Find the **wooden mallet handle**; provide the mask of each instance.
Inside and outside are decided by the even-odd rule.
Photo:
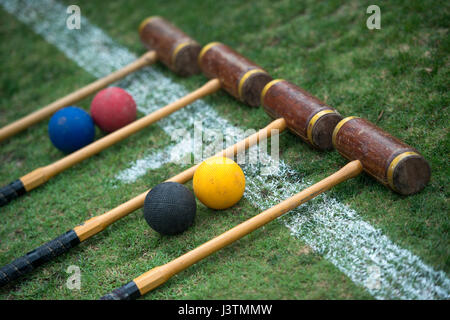
[[[39,122],[47,118],[60,109],[71,105],[79,101],[127,75],[140,69],[145,66],[152,64],[156,61],[157,55],[155,51],[149,51],[135,61],[121,69],[116,71],[105,77],[97,80],[88,85],[73,92],[34,112],[0,129],[0,142],[14,135]]]
[[[47,166],[39,168],[31,172],[10,184],[0,189],[0,206],[5,205],[12,200],[22,195],[43,184],[56,175],[70,167],[96,154],[142,129],[161,119],[199,99],[215,92],[220,89],[220,83],[216,78],[209,81],[200,88],[192,92],[180,99],[144,117],[139,119],[120,129],[55,162]],[[11,192],[12,186],[16,186],[15,192]]]
[[[132,281],[108,294],[100,299],[135,299],[142,295],[159,286],[176,274],[223,248],[279,217],[285,213],[293,209],[342,182],[359,175],[362,171],[362,164],[358,161],[353,161],[348,164],[332,175],[304,190],[286,200],[248,220],[231,229],[191,251],[179,257],[164,265],[154,268],[138,277]]]
[[[0,129],[0,142],[49,117],[58,110],[71,105],[94,93],[129,74],[154,63],[158,59],[167,65],[170,69],[179,74],[185,76],[194,74],[200,71],[197,63],[198,55],[201,49],[200,45],[180,30],[164,19],[160,17],[155,17],[144,20],[139,28],[139,32],[143,43],[150,51],[146,53],[135,61],[103,78],[99,79],[92,83],[26,116]]]
[[[414,149],[390,135],[366,120],[354,117],[349,117],[340,121],[333,132],[332,139],[333,144],[342,155],[352,161],[335,173],[310,187],[239,225],[189,252],[162,266],[156,267],[136,278],[122,287],[101,298],[104,299],[134,299],[161,285],[176,274],[273,220],[324,192],[336,185],[358,175],[364,170],[381,182],[402,194],[410,194],[420,191],[430,179],[430,170],[427,161]]]
[[[145,197],[149,190],[110,211],[87,221],[74,229],[80,240],[83,241],[89,238],[93,235],[103,230],[114,222],[143,206]],[[272,134],[283,131],[286,127],[285,119],[277,119],[264,128],[232,146],[216,154],[215,156],[224,156],[231,157],[239,152],[247,149],[252,146],[257,144],[261,139],[265,139],[271,136]],[[172,182],[185,183],[191,179],[199,165],[198,164],[186,170],[167,180]]]
[[[23,256],[16,259],[9,264],[4,266],[0,270],[0,287],[22,276],[31,272],[41,265],[68,251],[72,248],[103,230],[116,221],[135,211],[143,206],[146,195],[151,190],[147,190],[134,198],[103,214],[92,218],[86,221],[73,229],[29,252]],[[286,126],[284,119],[279,119],[272,122],[267,126],[256,133],[218,153],[214,156],[224,156],[231,157],[244,150],[254,145],[260,141],[285,130]],[[191,179],[199,165],[196,165],[165,181],[184,183]]]

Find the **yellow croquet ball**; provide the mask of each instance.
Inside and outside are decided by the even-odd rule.
[[[206,160],[200,164],[194,174],[193,181],[193,187],[196,197],[206,206],[213,209],[225,209],[230,207],[237,203],[243,196],[245,188],[245,176],[239,165],[231,159],[224,157],[215,157]]]

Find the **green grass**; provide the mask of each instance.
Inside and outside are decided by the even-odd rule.
[[[69,1],[79,5],[86,16],[118,42],[137,54],[144,53],[136,30],[142,19],[150,15],[162,15],[204,44],[218,40],[233,47],[268,70],[273,77],[291,80],[346,115],[363,116],[418,149],[431,163],[432,181],[421,193],[408,197],[399,196],[365,175],[336,187],[332,192],[333,196],[357,211],[363,219],[379,229],[397,244],[413,252],[435,269],[450,273],[448,200],[449,192],[449,71],[448,2],[409,1],[381,2],[382,29],[370,31],[366,27],[366,8],[373,2],[305,1],[213,1],[195,2],[187,0],[153,1],[122,0],[113,2]],[[333,265],[290,234],[280,222],[273,222],[185,271],[145,297],[151,299],[364,299],[372,298],[364,289],[354,284]],[[195,226],[176,237],[161,237],[146,225],[140,210],[117,222],[105,231],[23,279],[0,289],[1,299],[94,299],[151,268],[167,262],[258,213],[248,201],[242,200],[238,205],[222,212],[212,212],[199,204]],[[65,172],[23,197],[0,209],[2,220],[0,231],[0,266],[73,227],[86,219],[111,209],[181,171],[181,167],[171,164],[149,173],[132,184],[124,184],[115,190],[109,181],[131,161],[167,144],[171,140],[158,126],[152,126]],[[7,13],[0,9],[0,35],[5,41],[0,41],[0,127],[88,83],[94,79],[55,48]],[[58,160],[63,155],[50,144],[46,121],[0,144],[0,186],[32,170]],[[283,134],[280,139],[281,158],[302,175],[317,181],[346,163],[336,152],[324,153],[313,150],[292,134]],[[269,117],[260,109],[248,108],[222,92],[205,99],[232,123],[245,128],[259,128],[268,123]],[[82,274],[82,291],[68,290],[64,284],[68,276],[65,271],[70,264],[80,266]],[[188,79],[172,78],[192,90],[206,80],[200,75]],[[89,109],[90,97],[78,104]]]

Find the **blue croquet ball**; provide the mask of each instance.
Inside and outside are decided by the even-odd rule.
[[[85,111],[77,107],[71,106],[57,111],[51,118],[48,127],[48,131],[50,139],[54,146],[65,153],[71,153],[93,142],[95,134],[95,130],[94,123],[90,115]]]

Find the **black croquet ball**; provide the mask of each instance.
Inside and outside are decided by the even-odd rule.
[[[193,193],[183,185],[175,182],[166,182],[158,185],[148,192],[145,199],[143,210],[145,219],[152,229],[163,235],[175,235],[183,232],[193,224],[196,213],[196,202]]]

